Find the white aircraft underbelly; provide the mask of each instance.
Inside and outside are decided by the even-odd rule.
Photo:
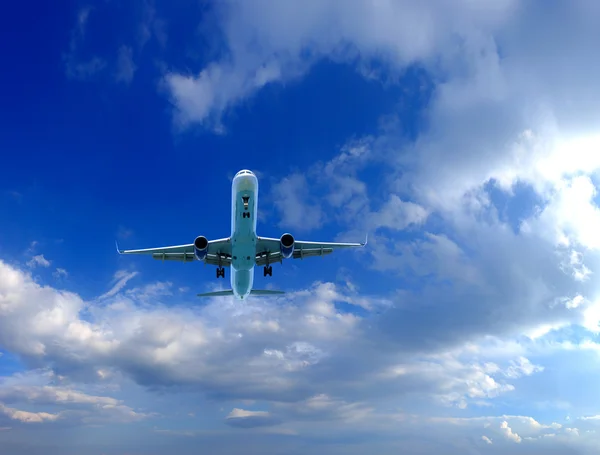
[[[256,225],[258,182],[255,176],[246,174],[235,177],[232,183],[232,193],[231,262],[230,280],[233,292],[237,296],[242,299],[249,295],[253,285],[257,235],[256,234]]]

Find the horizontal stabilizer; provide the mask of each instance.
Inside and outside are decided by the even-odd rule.
[[[278,295],[285,294],[285,292],[284,291],[272,290],[251,290],[250,294],[253,295]]]
[[[196,295],[199,297],[204,297],[225,296],[229,296],[233,295],[233,290],[225,290],[223,291],[217,291],[199,294]],[[267,296],[268,295],[278,295],[285,294],[285,291],[271,290],[251,290],[250,294],[253,295]]]
[[[225,290],[223,291],[217,291],[200,294],[197,294],[198,297],[203,297],[222,296],[229,296],[233,295],[233,291],[231,290]]]

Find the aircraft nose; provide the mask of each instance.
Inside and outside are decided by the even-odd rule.
[[[256,177],[252,174],[245,174],[235,177],[235,183],[239,191],[240,190],[252,190],[256,186],[257,182]]]

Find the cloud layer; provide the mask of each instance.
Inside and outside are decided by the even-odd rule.
[[[271,189],[278,216],[272,222],[303,235],[325,226],[340,230],[339,240],[360,238],[369,230],[369,248],[347,258],[353,272],[341,282],[317,282],[277,300],[213,300],[202,306],[172,291],[172,282],[152,282],[130,287],[139,273],[119,270],[103,295],[91,299],[43,284],[30,270],[52,264],[41,253],[21,267],[0,260],[0,346],[22,363],[24,371],[4,373],[0,382],[0,437],[18,429],[116,424],[140,425],[151,421],[155,438],[207,437],[221,453],[233,453],[242,434],[249,438],[245,450],[316,448],[312,453],[363,453],[368,449],[383,453],[454,453],[591,454],[598,443],[598,400],[594,399],[598,372],[600,305],[598,284],[600,211],[597,205],[600,136],[598,132],[596,43],[600,37],[595,20],[600,12],[596,2],[577,0],[567,6],[509,0],[481,3],[469,1],[385,2],[303,1],[219,3],[203,20],[219,23],[225,51],[195,72],[166,71],[163,82],[175,107],[174,120],[183,129],[197,123],[224,132],[227,113],[269,84],[300,81],[316,62],[327,58],[386,84],[395,84],[410,65],[422,68],[435,88],[418,138],[407,141],[399,118],[385,124],[376,135],[353,139],[314,166],[282,176]],[[137,72],[131,46],[120,47],[118,80],[130,83]],[[164,46],[167,40],[151,7],[140,30],[141,47],[154,32]],[[79,79],[103,68],[101,59],[82,64],[67,56],[68,74]],[[83,10],[72,36],[70,56],[78,51],[91,10]],[[361,275],[378,277],[376,286],[367,286]],[[368,169],[377,169],[377,180],[364,177]],[[202,423],[193,423],[198,408],[204,411]]]

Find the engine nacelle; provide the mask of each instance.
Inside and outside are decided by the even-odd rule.
[[[198,260],[203,261],[207,255],[208,249],[208,241],[206,237],[202,236],[198,236],[194,241],[194,252],[195,256]]]
[[[291,257],[293,253],[295,240],[293,236],[288,233],[286,233],[281,236],[280,241],[280,250],[282,257],[286,259]]]

